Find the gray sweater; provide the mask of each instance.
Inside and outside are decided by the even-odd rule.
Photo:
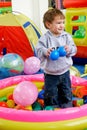
[[[60,75],[64,73],[70,69],[70,65],[71,67],[73,63],[72,59],[72,55],[73,56],[76,54],[77,50],[77,48],[73,40],[71,35],[68,33],[64,31],[61,35],[57,36],[55,36],[49,31],[48,31],[42,36],[41,36],[37,44],[36,49],[36,53],[38,58],[40,59],[41,63],[41,67],[44,71],[45,73],[55,75]],[[66,56],[62,57],[59,57],[58,60],[53,60],[55,61],[51,60],[48,56],[47,58],[46,55],[48,48],[55,48],[55,49],[61,46],[65,46],[66,44],[69,45],[70,50],[70,54],[69,52]]]

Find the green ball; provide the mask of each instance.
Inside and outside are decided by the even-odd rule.
[[[54,110],[54,107],[52,106],[47,106],[46,105],[45,110]]]

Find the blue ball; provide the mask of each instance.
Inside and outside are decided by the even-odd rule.
[[[59,54],[58,50],[55,50],[51,52],[50,57],[51,60],[58,60],[59,56]]]
[[[59,54],[59,56],[63,57],[61,56],[66,56],[66,51],[64,47],[65,46],[62,46],[58,48]]]
[[[43,99],[44,99],[44,90],[41,90],[38,95],[38,98]]]

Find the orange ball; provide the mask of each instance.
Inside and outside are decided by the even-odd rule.
[[[44,104],[44,100],[42,99],[38,99],[38,102],[43,108]]]
[[[20,109],[25,110],[26,110],[24,106],[18,105],[17,106],[16,104],[15,109],[20,110]]]

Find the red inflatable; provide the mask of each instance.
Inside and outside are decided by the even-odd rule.
[[[0,2],[0,7],[8,7],[12,6],[12,3],[9,1],[5,2]]]
[[[76,8],[83,7],[87,7],[87,0],[68,0],[70,1],[66,0],[63,0],[63,6],[66,8]]]

